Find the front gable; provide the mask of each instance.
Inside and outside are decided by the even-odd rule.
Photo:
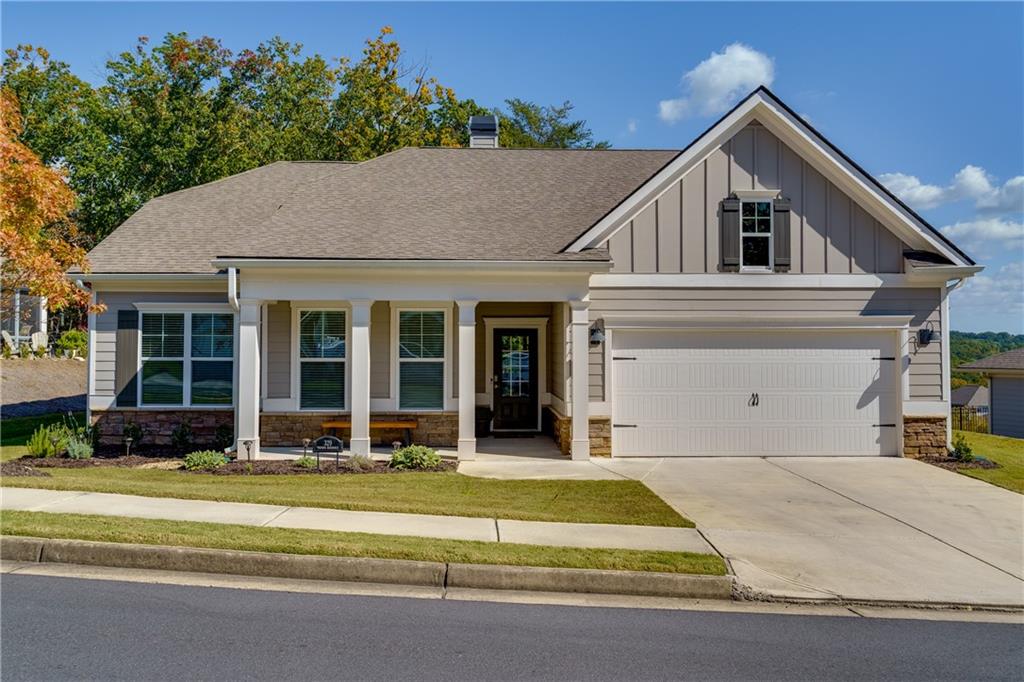
[[[973,261],[790,110],[765,88],[759,88],[736,106],[660,172],[566,248],[569,253],[607,245],[614,262],[613,272],[660,273],[715,273],[725,270],[721,250],[722,201],[740,191],[763,190],[789,201],[789,272],[810,274],[899,273],[905,270],[903,251],[910,250],[932,253],[951,266],[973,266]]]

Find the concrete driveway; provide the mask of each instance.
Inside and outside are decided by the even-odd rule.
[[[1024,496],[923,463],[901,458],[821,458],[701,458],[638,460],[591,460],[606,470],[640,480],[698,526],[705,536],[729,561],[743,588],[753,594],[794,599],[882,600],[892,602],[1024,606]]]

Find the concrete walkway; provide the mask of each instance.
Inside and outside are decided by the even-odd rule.
[[[682,551],[713,554],[713,550],[695,529],[646,526],[524,521],[499,519],[376,512],[148,497],[115,494],[0,487],[0,509],[87,514],[184,521],[192,521],[272,527],[370,533],[450,539],[576,547]]]

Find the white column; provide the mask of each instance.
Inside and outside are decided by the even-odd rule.
[[[239,300],[240,305],[238,335],[237,437],[236,452],[239,460],[258,459],[260,451],[259,439],[260,413],[260,379],[261,375],[259,329],[260,321],[261,301],[248,299]]]
[[[352,425],[350,449],[353,454],[370,455],[370,312],[373,300],[352,300],[352,322],[348,364],[351,374],[350,416]]]
[[[477,301],[473,300],[457,300],[459,318],[458,351],[459,364],[458,369],[459,413],[458,442],[457,452],[460,460],[475,460],[476,449],[475,426],[476,417],[475,356],[476,321],[475,312]]]
[[[571,407],[571,459],[576,460],[589,460],[590,452],[589,427],[589,317],[588,309],[589,301],[570,300],[571,314],[571,382],[572,386]]]
[[[45,343],[48,345],[49,340],[48,333],[48,301],[46,297],[38,297],[36,305],[36,315],[38,331],[40,331],[48,335]]]

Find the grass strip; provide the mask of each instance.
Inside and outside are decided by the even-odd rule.
[[[439,539],[359,533],[259,527],[223,524],[156,520],[106,516],[16,511],[1,511],[0,532],[9,535],[141,544],[239,550],[314,555],[528,566],[642,571],[718,575],[725,575],[724,563],[719,556],[682,552],[579,548]]]
[[[963,434],[974,453],[1002,465],[996,469],[959,469],[959,473],[1020,493],[1024,493],[1024,439],[1019,439],[972,432],[956,431],[955,434]]]
[[[502,480],[470,477],[453,472],[381,474],[223,476],[172,471],[99,467],[80,469],[47,469],[52,478],[3,478],[4,486],[128,494],[145,496],[344,509],[525,520],[693,527],[693,523],[679,515],[641,482],[622,480]]]

